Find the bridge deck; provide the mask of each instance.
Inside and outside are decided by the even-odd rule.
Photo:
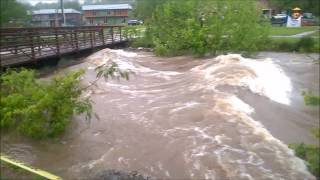
[[[0,29],[0,49],[1,67],[37,61],[45,58],[64,55],[65,54],[78,52],[86,49],[90,49],[103,46],[110,45],[125,41],[125,38],[122,37],[122,26],[84,26],[80,27],[68,27],[46,28],[12,28]]]

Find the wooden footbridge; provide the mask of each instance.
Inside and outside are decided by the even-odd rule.
[[[123,26],[83,26],[79,27],[52,27],[30,28],[0,28],[0,49],[1,67],[4,67],[32,62],[36,62],[42,59],[55,57],[59,57],[66,54],[75,53],[85,50],[101,47],[105,47],[114,45],[125,42],[127,40],[123,36]]]

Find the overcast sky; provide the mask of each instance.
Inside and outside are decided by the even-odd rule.
[[[26,2],[32,4],[30,5],[34,5],[40,2],[45,3],[56,3],[61,1],[59,0],[17,0],[21,2]],[[83,3],[84,0],[77,0],[81,3]]]

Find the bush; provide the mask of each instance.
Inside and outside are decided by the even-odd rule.
[[[124,37],[128,39],[136,38],[136,37],[140,36],[141,32],[139,31],[139,27],[141,26],[126,26],[124,29]]]
[[[148,48],[153,47],[153,44],[151,40],[149,39],[152,39],[150,35],[149,27],[147,26],[139,25],[137,26],[129,26],[125,27],[124,31],[124,35],[129,41],[130,39],[130,45],[133,47],[146,47]]]
[[[65,76],[57,76],[49,81],[44,81],[36,80],[36,76],[35,71],[23,69],[20,71],[8,70],[1,75],[1,100],[0,102],[1,108],[0,112],[2,116],[0,125],[1,129],[7,128],[16,130],[22,134],[36,138],[55,137],[63,132],[74,114],[80,114],[85,113],[88,120],[90,118],[91,106],[89,99],[83,99],[80,97],[83,90],[80,85],[80,78],[84,73],[84,71],[79,71],[70,73]]]

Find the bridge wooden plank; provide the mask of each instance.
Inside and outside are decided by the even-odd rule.
[[[0,28],[1,37],[0,38],[0,50],[1,66],[9,66],[38,60],[66,54],[79,52],[79,51],[113,44],[125,41],[122,37],[122,26],[82,26],[80,27],[62,27],[50,28],[46,27],[34,28]]]

